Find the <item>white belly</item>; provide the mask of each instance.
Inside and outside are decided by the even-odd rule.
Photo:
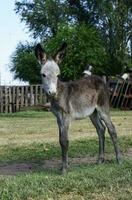
[[[85,118],[89,116],[94,112],[95,108],[96,107],[90,107],[88,108],[84,108],[77,110],[79,111],[75,110],[77,111],[73,110],[72,109],[72,113],[70,114],[72,114],[72,118],[75,119],[81,119]]]

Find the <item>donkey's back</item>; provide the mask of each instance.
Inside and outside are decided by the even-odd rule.
[[[65,104],[68,104],[63,107],[66,107],[71,115],[72,118],[77,119],[84,118],[90,115],[94,112],[94,110],[99,108],[101,107],[108,112],[109,110],[109,99],[108,90],[105,84],[101,78],[97,76],[92,75],[92,76],[83,77],[82,79],[75,81],[67,83],[67,92],[64,91],[63,94],[65,96],[64,99],[66,99]]]

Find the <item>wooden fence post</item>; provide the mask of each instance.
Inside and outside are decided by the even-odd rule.
[[[0,111],[2,114],[4,110],[3,107],[3,86],[1,86],[0,89]]]

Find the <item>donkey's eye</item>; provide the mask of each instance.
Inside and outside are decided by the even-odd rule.
[[[46,77],[46,75],[44,74],[41,75],[44,77]]]

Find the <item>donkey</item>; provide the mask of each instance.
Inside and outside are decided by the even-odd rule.
[[[89,116],[91,121],[95,127],[98,135],[99,141],[99,154],[97,162],[99,164],[104,162],[104,157],[105,135],[105,125],[107,128],[113,143],[117,162],[120,163],[121,159],[121,155],[117,138],[117,134],[114,126],[111,120],[109,113],[109,99],[108,90],[105,84],[101,78],[95,75],[85,76],[78,80],[68,82],[64,82],[60,81],[58,77],[60,74],[59,64],[62,60],[66,53],[67,44],[63,43],[53,58],[48,58],[44,50],[39,43],[35,48],[35,54],[38,60],[41,65],[41,72],[43,88],[49,99],[51,104],[51,109],[54,115],[56,116],[59,130],[59,140],[62,152],[62,174],[67,173],[68,163],[68,147],[69,143],[68,136],[68,131],[71,120],[83,119]]]

